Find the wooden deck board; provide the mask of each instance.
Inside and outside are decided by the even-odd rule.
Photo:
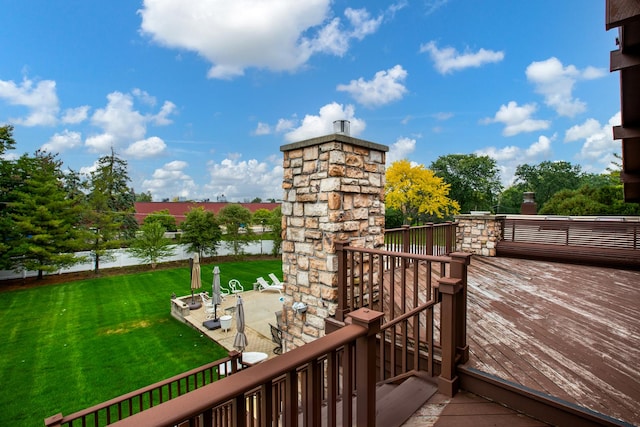
[[[640,373],[637,367],[640,353],[640,272],[591,267],[517,259],[474,257],[469,268],[468,283],[468,339],[470,347],[469,366],[634,424],[640,424]]]

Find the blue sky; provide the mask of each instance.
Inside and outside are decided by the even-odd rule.
[[[585,171],[599,173],[609,166],[614,152],[620,152],[620,142],[612,140],[611,127],[620,123],[619,74],[609,72],[609,52],[614,49],[617,32],[604,30],[604,0],[442,0],[354,1],[304,0],[149,0],[145,1],[27,0],[2,2],[5,19],[0,27],[0,123],[14,124],[17,147],[13,156],[43,148],[58,153],[66,166],[78,171],[89,172],[98,158],[114,149],[127,163],[135,192],[151,192],[155,200],[178,197],[216,200],[223,195],[228,201],[281,197],[282,155],[279,149],[284,144],[331,133],[333,120],[350,119],[352,136],[390,146],[387,163],[404,158],[427,166],[440,156],[454,153],[491,155],[499,163],[504,184],[511,182],[516,165],[562,159],[582,166]]]

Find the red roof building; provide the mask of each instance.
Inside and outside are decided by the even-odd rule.
[[[230,204],[235,204],[228,202],[135,202],[135,217],[139,224],[142,224],[146,216],[159,211],[166,210],[175,218],[177,226],[185,220],[186,215],[192,208],[201,207],[216,214],[224,207]],[[259,209],[263,209],[272,210],[280,206],[280,203],[237,203],[248,209],[253,213]]]

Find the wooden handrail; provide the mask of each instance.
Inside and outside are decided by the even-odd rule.
[[[205,376],[209,371],[209,382],[213,382],[215,374],[220,379],[219,367],[230,363],[231,367],[227,375],[238,372],[237,363],[242,354],[234,350],[229,352],[229,356],[153,384],[106,401],[66,416],[59,414],[49,417],[44,422],[46,427],[54,427],[73,424],[77,420],[82,420],[82,425],[91,424],[98,425],[98,420],[102,415],[108,423],[112,422],[111,418],[121,419],[146,409],[143,404],[143,399],[148,398],[150,407],[154,405],[153,399],[154,392],[158,392],[159,404],[174,398],[172,390],[174,386],[178,387],[178,396],[191,391],[189,384],[189,379],[194,378],[194,389],[199,388],[197,379],[201,375],[203,386],[207,383]],[[168,396],[164,396],[162,392],[163,388],[168,388]],[[128,408],[128,414],[121,413],[124,405]],[[187,381],[184,390],[179,386],[183,381]],[[112,410],[117,411],[118,417],[111,416]],[[138,409],[134,410],[133,404],[138,401]]]
[[[353,320],[351,324],[331,334],[261,363],[258,368],[250,368],[165,403],[129,417],[113,424],[122,427],[138,427],[142,425],[165,426],[173,426],[185,421],[199,416],[210,410],[231,400],[237,403],[244,400],[245,394],[269,384],[279,377],[286,376],[289,384],[295,388],[289,391],[294,391],[297,383],[296,374],[301,367],[308,365],[341,347],[351,345],[354,341],[368,346],[369,340],[374,340],[379,327],[382,314],[369,309],[362,309],[350,314]],[[371,390],[358,390],[357,398],[369,399],[375,388],[375,382],[365,385]],[[375,354],[372,361],[359,359],[356,369],[375,369]],[[297,425],[297,408],[294,413],[290,406],[285,416],[290,417],[291,425]],[[244,414],[244,404],[234,409],[237,422]],[[366,419],[360,425],[374,425],[376,420]],[[297,401],[297,393],[291,394],[287,394],[292,399]],[[355,349],[360,355],[366,349]],[[358,416],[366,417],[372,414],[358,414]]]

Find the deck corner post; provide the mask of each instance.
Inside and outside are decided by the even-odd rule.
[[[452,398],[457,392],[459,388],[459,379],[456,373],[456,359],[458,347],[457,338],[457,332],[459,329],[459,318],[456,314],[457,301],[461,295],[463,287],[460,278],[444,277],[438,280],[438,288],[441,299],[441,346],[442,350],[441,359],[441,373],[438,379],[438,384],[439,392]]]
[[[356,340],[356,351],[358,363],[356,365],[356,390],[357,394],[356,413],[356,426],[368,426],[375,425],[376,403],[376,362],[377,358],[376,354],[377,336],[381,329],[381,324],[384,313],[365,308],[362,308],[349,314],[353,325],[357,325],[367,329],[367,333]]]
[[[468,266],[471,261],[472,254],[461,252],[455,252],[450,254],[452,259],[451,268],[451,277],[461,281],[462,288],[460,294],[456,297],[455,302],[456,329],[455,333],[456,347],[456,351],[460,357],[460,363],[466,363],[469,359],[469,350],[467,342],[467,280]]]

